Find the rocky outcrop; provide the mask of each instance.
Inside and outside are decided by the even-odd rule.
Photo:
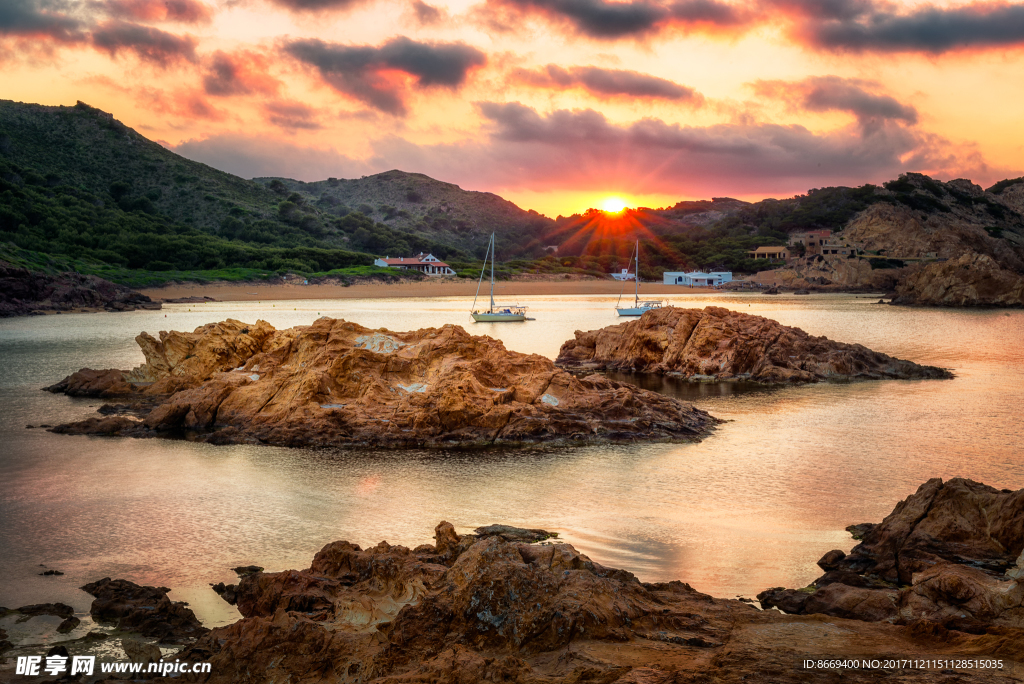
[[[695,381],[742,380],[767,383],[814,382],[828,380],[901,378],[951,378],[949,371],[897,359],[856,344],[846,344],[810,335],[800,329],[784,326],[773,320],[717,307],[708,307],[702,310],[666,307],[646,312],[640,319],[588,332],[577,331],[574,339],[563,344],[556,362],[562,367],[661,373],[668,373]]]
[[[67,272],[54,275],[30,271],[0,260],[0,317],[59,311],[93,310],[130,311],[141,308],[150,309],[161,309],[161,304],[127,287],[115,284],[96,276]]]
[[[915,494],[900,503],[883,522],[865,531],[862,542],[847,555],[838,550],[830,552],[818,562],[826,573],[805,590],[774,588],[759,595],[762,605],[800,614],[818,613],[862,620],[908,623],[922,620],[941,624],[946,628],[985,634],[991,627],[1024,628],[1024,491],[999,490],[959,477],[944,483],[940,478],[927,481]]]
[[[167,596],[169,589],[161,587],[141,586],[126,580],[105,578],[80,587],[95,598],[90,608],[90,615],[98,622],[112,622],[121,630],[136,632],[146,637],[155,637],[164,644],[181,644],[205,634],[208,630],[202,626],[191,609],[184,602],[173,602]]]
[[[684,402],[595,375],[578,379],[543,357],[507,351],[499,340],[467,334],[461,327],[450,325],[404,333],[370,329],[342,320],[322,318],[311,325],[278,331],[263,320],[252,325],[233,320],[206,325],[191,333],[161,332],[159,340],[145,333],[137,337],[147,363],[131,371],[79,371],[48,390],[79,395],[129,398],[125,413],[54,427],[54,432],[143,436],[185,436],[214,443],[259,443],[292,446],[352,444],[390,446],[512,445],[545,442],[577,443],[649,439],[693,440],[707,435],[717,420]],[[147,408],[141,400],[156,401],[156,408]]]
[[[1024,276],[1002,267],[990,256],[971,252],[949,261],[931,263],[912,270],[897,286],[893,304],[936,306],[986,306],[1017,307],[1024,306]]]
[[[1002,627],[982,636],[924,628],[760,611],[744,602],[714,599],[681,582],[642,583],[630,573],[602,566],[567,544],[510,542],[499,535],[458,535],[452,525],[443,521],[435,530],[435,542],[411,549],[382,542],[368,550],[344,541],[325,545],[307,570],[252,574],[240,580],[238,607],[244,619],[214,630],[176,656],[184,661],[211,663],[211,672],[192,679],[214,683],[325,682],[470,684],[478,682],[619,683],[839,681],[829,673],[810,672],[799,665],[806,658],[863,658],[865,654],[921,658],[955,653],[958,658],[1004,658],[1003,670],[961,669],[956,682],[1007,682],[1021,672],[1013,660],[1024,657],[1023,631]],[[856,683],[878,682],[879,670],[845,669],[841,680]],[[906,669],[898,682],[935,682],[938,670]]]

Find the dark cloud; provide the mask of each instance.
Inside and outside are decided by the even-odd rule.
[[[898,14],[891,11],[889,5],[872,7],[852,2],[848,13],[813,14],[800,10],[807,16],[794,30],[798,38],[819,49],[844,51],[917,52],[937,54],[959,49],[989,48],[1024,44],[1024,4],[983,3],[947,8],[921,6],[909,12]]]
[[[278,92],[281,82],[268,73],[269,60],[257,54],[249,52],[239,52],[232,54],[216,51],[209,61],[206,74],[203,78],[204,89],[209,94],[219,96],[246,95],[254,93],[271,94]]]
[[[279,127],[290,130],[300,129],[315,130],[322,128],[321,124],[316,119],[316,114],[315,110],[299,102],[276,101],[265,104],[263,108],[268,121]]]
[[[809,77],[801,82],[771,81],[760,81],[752,85],[759,96],[783,100],[795,109],[818,112],[833,111],[844,111],[854,115],[865,130],[877,128],[881,121],[890,120],[912,125],[918,122],[918,112],[913,106],[901,103],[891,96],[878,92],[878,83],[857,79],[848,79],[835,76]]]
[[[434,26],[443,23],[448,19],[448,15],[446,11],[437,7],[428,4],[420,0],[412,0],[411,5],[412,10],[417,21],[420,26]]]
[[[69,15],[69,11],[74,8],[66,3],[55,2],[43,3],[33,0],[0,0],[0,35],[31,37],[46,37],[59,42],[71,43],[84,39],[83,26],[79,20]]]
[[[490,15],[485,14],[481,21],[491,27],[504,25],[506,29],[511,29],[509,18],[499,20],[494,17],[505,11],[522,14],[539,14],[551,20],[569,25],[575,32],[596,39],[614,39],[647,36],[672,27],[683,29],[710,29],[734,27],[748,23],[751,19],[746,12],[716,0],[680,0],[674,3],[661,3],[654,0],[631,0],[624,2],[610,2],[606,0],[489,0]]]
[[[464,83],[470,70],[486,63],[486,56],[480,50],[463,43],[424,43],[413,41],[405,37],[397,37],[379,47],[338,45],[313,39],[293,41],[286,44],[284,50],[293,57],[316,68],[324,80],[337,90],[387,113],[402,115],[406,113],[407,87],[403,79],[389,78],[388,72],[398,71],[413,77],[420,88],[436,86],[456,89]]]
[[[310,12],[341,11],[350,9],[367,1],[368,0],[271,0],[272,3],[276,5],[294,12]]]
[[[105,23],[94,29],[92,36],[94,47],[115,56],[122,51],[133,52],[142,60],[165,66],[172,62],[183,60],[194,61],[196,41],[192,37],[175,35],[152,27],[114,20]]]
[[[600,68],[591,66],[563,68],[556,65],[547,65],[546,67],[533,71],[522,69],[513,70],[512,77],[517,81],[536,87],[565,89],[581,87],[598,96],[625,96],[637,98],[665,99],[698,103],[704,99],[693,89],[668,80],[633,71]]]
[[[106,12],[112,16],[119,18],[127,18],[143,21],[164,21],[184,23],[209,23],[213,16],[213,10],[206,4],[197,0],[106,0],[105,5]]]

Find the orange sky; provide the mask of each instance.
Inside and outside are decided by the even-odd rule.
[[[1024,59],[1024,3],[891,3],[884,0],[625,0],[466,0],[435,5],[419,0],[1,0],[0,5],[0,98],[54,105],[85,101],[186,156],[245,177],[276,175],[308,180],[366,175],[395,168],[421,173],[471,189],[491,191],[553,217],[600,206],[613,194],[633,206],[666,206],[680,200],[727,196],[749,199],[791,196],[812,187],[885,181],[904,171],[921,171],[945,180],[965,176],[983,185],[1024,174]]]

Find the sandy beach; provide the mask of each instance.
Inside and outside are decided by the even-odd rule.
[[[219,301],[243,301],[325,299],[344,299],[473,296],[477,288],[477,282],[469,280],[439,279],[435,280],[392,283],[359,283],[348,286],[337,284],[316,284],[304,285],[297,283],[252,282],[240,283],[223,282],[203,284],[195,283],[176,283],[161,287],[138,290],[156,301],[192,297],[209,297]],[[503,281],[496,284],[495,297],[505,299],[531,295],[618,295],[622,293],[632,295],[634,285],[611,280],[566,280],[553,279],[541,281]],[[641,286],[641,297],[716,292],[709,288],[693,288],[644,282]],[[486,285],[480,294],[486,295]]]

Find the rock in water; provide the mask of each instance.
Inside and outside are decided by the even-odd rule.
[[[856,344],[846,344],[811,335],[797,328],[784,326],[774,320],[717,307],[707,307],[703,310],[665,307],[647,312],[639,319],[588,332],[577,331],[574,339],[563,343],[556,364],[564,367],[603,370],[622,370],[672,374],[696,381],[743,380],[765,383],[812,382],[828,380],[900,378],[951,378],[950,371],[897,359]]]
[[[208,630],[202,626],[191,609],[181,602],[173,602],[167,596],[169,589],[161,587],[141,586],[126,580],[105,578],[80,587],[95,598],[90,608],[91,615],[97,622],[114,622],[120,630],[137,632],[146,637],[157,637],[161,643],[171,644],[182,643],[205,634]]]
[[[93,275],[85,275],[74,272],[51,274],[36,272],[0,260],[0,317],[24,315],[49,311],[70,311],[83,309],[117,311],[132,311],[138,308],[151,309],[161,309],[161,304],[127,287],[113,283]]]
[[[342,540],[324,546],[306,570],[251,574],[242,579],[237,592],[241,621],[213,630],[174,657],[189,662],[210,662],[211,672],[194,679],[215,684],[239,682],[309,684],[328,682],[470,684],[476,682],[666,684],[681,682],[841,682],[875,684],[879,670],[850,668],[840,674],[810,672],[799,664],[811,658],[913,657],[1004,658],[1001,671],[965,668],[955,676],[957,682],[1004,684],[1022,673],[1016,661],[1024,654],[1020,630],[1006,630],[998,636],[945,633],[933,635],[910,627],[757,610],[746,603],[712,598],[681,582],[643,583],[629,572],[602,566],[567,544],[530,544],[494,535],[458,535],[451,523],[441,522],[435,530],[435,543],[411,549],[382,542],[368,550]],[[937,671],[906,669],[893,682],[923,684],[936,681]],[[493,526],[484,530],[508,532],[517,528]]]
[[[91,419],[54,428],[55,432],[138,436],[187,435],[216,444],[250,442],[289,446],[376,445],[389,447],[591,442],[663,439],[694,440],[706,436],[718,420],[687,403],[596,375],[577,379],[544,357],[507,351],[499,340],[473,335],[454,325],[403,333],[365,328],[343,320],[321,318],[311,325],[278,331],[263,320],[251,325],[233,319],[204,326],[191,333],[161,332],[159,341],[144,332],[136,338],[148,361],[132,371],[79,371],[47,390],[85,396],[125,396],[160,400],[140,422],[136,414]]]
[[[990,627],[1024,628],[1024,491],[998,490],[970,480],[956,478],[944,483],[936,477],[921,486],[915,494],[900,502],[883,522],[865,531],[863,541],[847,555],[831,550],[818,564],[827,572],[806,590],[773,588],[757,596],[765,607],[776,606],[786,612],[804,614],[817,613],[864,620],[909,623],[922,620],[939,623],[947,628],[984,634]]]

